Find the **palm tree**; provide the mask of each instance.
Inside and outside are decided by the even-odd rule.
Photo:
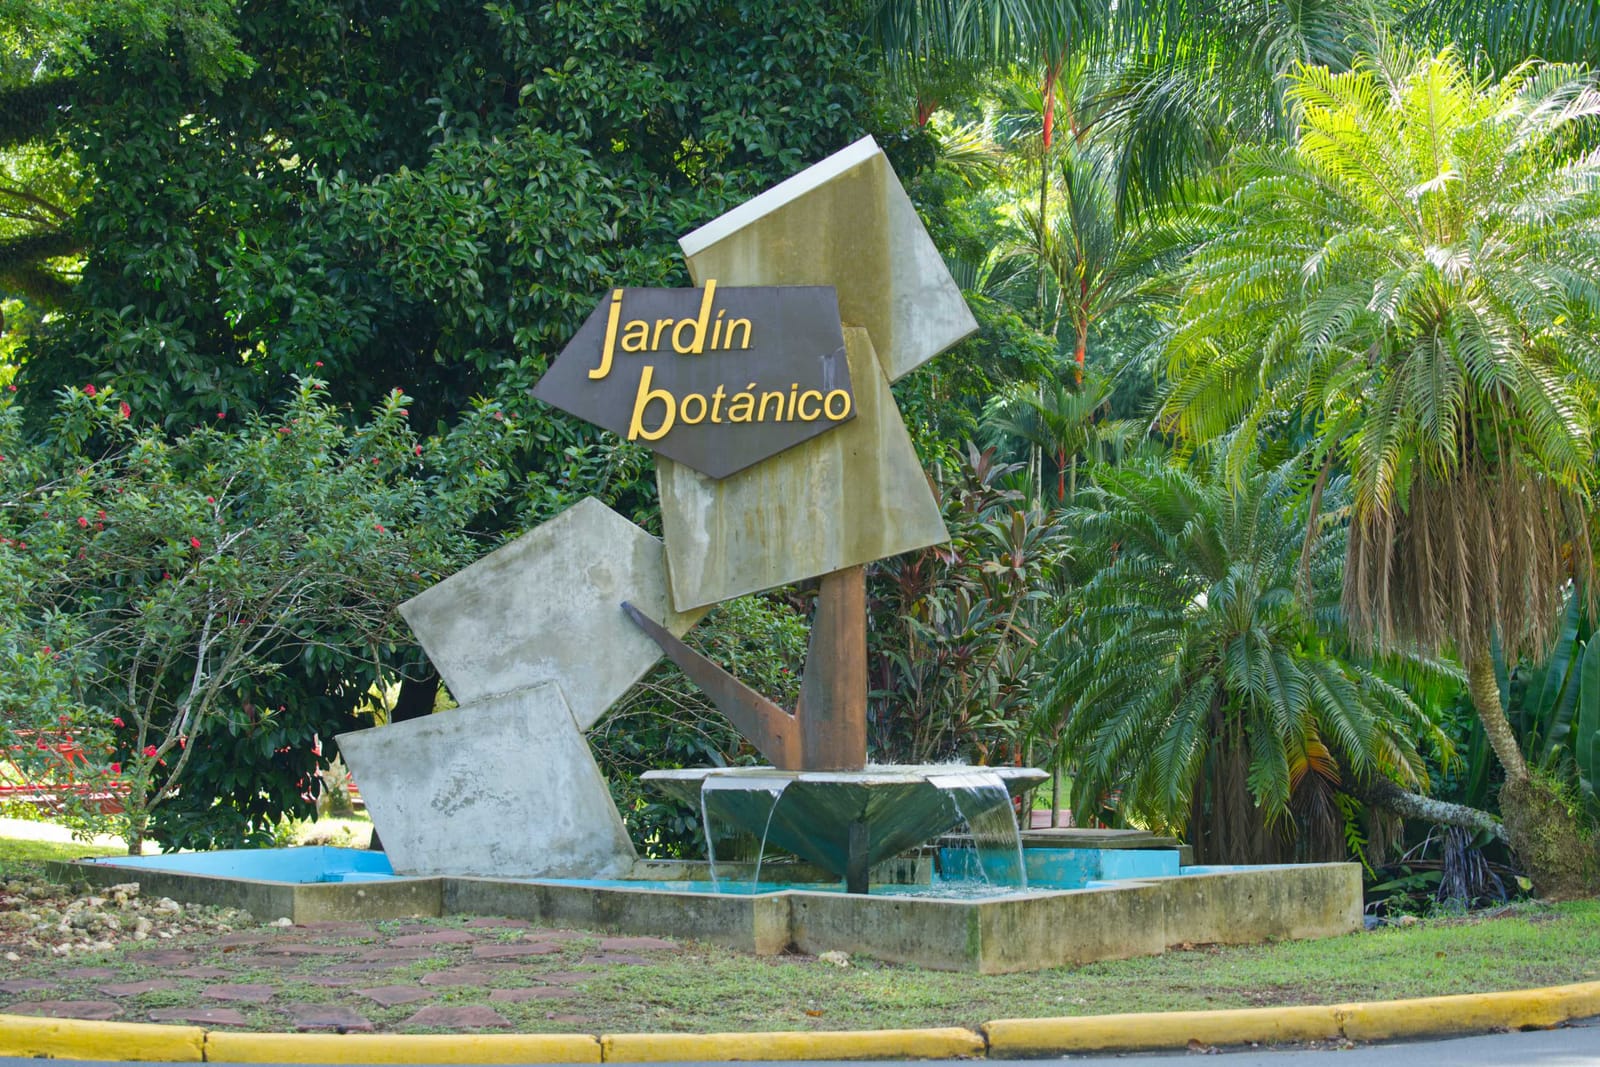
[[[1049,455],[1057,467],[1056,502],[1064,505],[1076,498],[1080,461],[1091,465],[1104,460],[1118,460],[1131,453],[1146,439],[1145,426],[1133,420],[1114,420],[1104,417],[1114,383],[1093,377],[1076,389],[1059,382],[1052,387],[1037,387],[1028,383],[1016,383],[1011,389],[992,398],[985,407],[984,422],[991,434],[1019,439]]]
[[[1185,831],[1204,860],[1232,862],[1343,858],[1342,820],[1333,792],[1379,777],[1408,787],[1426,781],[1418,740],[1445,754],[1450,745],[1406,692],[1342,653],[1338,637],[1295,591],[1305,553],[1317,578],[1337,568],[1341,526],[1325,522],[1308,533],[1291,464],[1271,471],[1250,467],[1238,485],[1169,464],[1137,464],[1099,468],[1088,506],[1066,512],[1087,556],[1096,551],[1105,562],[1083,589],[1083,611],[1051,636],[1047,648],[1057,659],[1052,680],[1055,712],[1062,725],[1061,756],[1075,767],[1074,806],[1081,818],[1096,813],[1113,794],[1121,817],[1149,827]]]
[[[1353,487],[1343,604],[1355,631],[1374,647],[1454,648],[1467,668],[1471,698],[1507,779],[1500,798],[1511,842],[1544,894],[1577,892],[1586,855],[1570,815],[1552,789],[1531,775],[1502,709],[1490,648],[1497,640],[1510,658],[1549,647],[1566,579],[1593,572],[1586,512],[1593,499],[1600,308],[1600,156],[1582,150],[1586,121],[1600,114],[1600,95],[1590,74],[1569,66],[1523,65],[1496,83],[1478,83],[1453,51],[1422,57],[1388,48],[1342,74],[1307,66],[1291,82],[1300,133],[1289,147],[1240,150],[1230,162],[1238,185],[1225,209],[1232,223],[1190,260],[1183,307],[1166,347],[1173,384],[1163,410],[1177,428],[1200,440],[1228,435],[1231,471],[1244,470],[1262,434],[1291,420],[1309,429],[1313,461],[1325,471],[1347,468]]]

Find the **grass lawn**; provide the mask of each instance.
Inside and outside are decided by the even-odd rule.
[[[9,877],[19,874],[38,875],[42,873],[44,861],[69,860],[86,856],[127,855],[126,848],[97,845],[84,842],[64,842],[0,837],[0,877]]]
[[[1498,990],[1600,980],[1600,899],[1552,905],[1528,903],[1470,916],[1445,916],[1336,938],[1245,947],[1200,946],[1159,956],[1025,974],[989,976],[928,971],[854,956],[845,967],[807,956],[755,957],[696,942],[649,954],[644,962],[605,966],[589,960],[599,942],[584,938],[564,943],[559,954],[524,959],[473,984],[453,986],[437,994],[447,1003],[485,1003],[491,988],[542,985],[545,971],[573,989],[563,1000],[493,1004],[520,1032],[604,1032],[894,1028],[977,1024],[996,1018],[1328,1003]],[[326,960],[278,961],[269,969],[199,933],[168,940],[162,947],[192,947],[198,964],[241,972],[220,981],[274,982],[282,1001],[346,1002],[382,1029],[401,1028],[413,1005],[381,1009],[347,989],[316,984]],[[117,968],[122,982],[161,975],[161,969],[123,959],[127,945],[116,951],[10,963],[14,976],[57,979],[66,995],[93,997],[94,982],[81,983],[59,972],[88,965]],[[84,854],[86,846],[0,840],[0,869],[37,871],[41,859]],[[396,972],[372,982],[417,983],[427,972],[467,962],[465,946],[441,946],[436,957],[395,962]],[[462,927],[466,916],[375,925],[365,936],[325,939],[365,950],[401,931]],[[199,984],[126,1002],[130,1014],[199,995]],[[284,1017],[267,1006],[245,1010],[253,1029],[283,1029]],[[517,939],[523,934],[508,930],[478,935]]]

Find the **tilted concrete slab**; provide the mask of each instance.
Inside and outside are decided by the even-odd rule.
[[[868,328],[885,371],[894,382],[978,329],[960,292],[882,150],[867,136],[680,239],[695,285],[711,278],[728,285],[836,285],[843,324]]]
[[[674,613],[668,595],[664,549],[659,541],[594,498],[586,498],[552,519],[399,606],[454,698],[464,706],[492,696],[547,682],[557,683],[580,729],[587,730],[661,658],[660,648],[623,614],[622,601],[635,604],[677,636],[687,631],[705,612]]]
[[[337,739],[397,875],[612,877],[627,874],[637,857],[587,743],[553,682],[422,718],[341,735]]]
[[[725,479],[716,480],[666,458],[657,458],[657,476],[673,603],[682,612],[950,540],[936,501],[865,329],[847,328],[844,333],[857,406],[856,419]]]

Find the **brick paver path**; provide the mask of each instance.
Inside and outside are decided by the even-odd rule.
[[[615,982],[639,964],[667,964],[681,958],[686,947],[663,938],[615,936],[540,926],[526,920],[496,917],[454,917],[426,922],[329,922],[243,930],[175,945],[148,944],[76,957],[70,967],[58,961],[25,961],[0,984],[0,1013],[273,1030],[332,1032],[484,1031],[569,1032],[603,1025],[581,1011],[626,1011],[621,1021],[645,1023],[654,995],[631,993]]]

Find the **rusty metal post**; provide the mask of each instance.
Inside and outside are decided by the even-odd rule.
[[[866,763],[867,680],[865,566],[854,566],[823,575],[811,631],[801,693],[795,715],[800,725],[801,767],[808,770],[862,770]]]

